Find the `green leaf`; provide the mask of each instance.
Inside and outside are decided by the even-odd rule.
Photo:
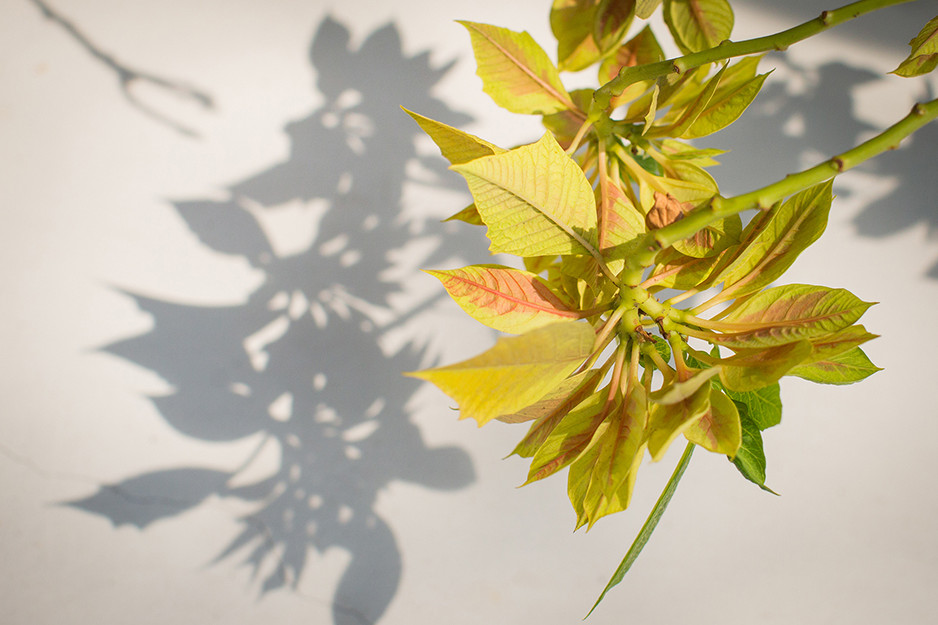
[[[739,411],[740,422],[742,430],[740,447],[736,455],[731,460],[742,475],[748,480],[770,493],[777,494],[765,485],[766,473],[766,461],[760,428],[744,409]]]
[[[500,106],[512,112],[524,114],[550,114],[574,107],[560,79],[558,71],[547,55],[526,31],[519,33],[503,28],[465,21],[459,21],[469,31],[477,64],[477,75],[483,80],[483,89]]]
[[[662,1],[660,0],[637,0],[636,5],[636,15],[642,19],[646,19],[652,15]]]
[[[442,155],[454,165],[470,161],[482,157],[505,152],[505,150],[473,135],[464,132],[401,107],[404,111],[414,119],[420,127],[440,148]]]
[[[782,416],[782,405],[780,395],[780,386],[777,382],[751,391],[736,391],[725,389],[726,394],[737,404],[740,414],[745,413],[761,431],[779,424]]]
[[[661,124],[657,126],[650,132],[646,133],[648,137],[681,137],[699,118],[707,110],[713,97],[720,85],[727,70],[728,65],[724,65],[713,77],[709,79],[695,95],[694,99],[686,103],[673,102],[668,115],[661,119]]]
[[[672,249],[660,253],[654,270],[646,281],[648,287],[686,290],[698,287],[705,289],[712,285],[711,276],[721,267],[725,252],[715,257],[705,258],[696,258],[685,256]]]
[[[820,237],[826,226],[832,199],[832,181],[827,181],[798,193],[770,211],[767,217],[760,221],[758,229],[733,262],[720,277],[724,282],[724,298],[735,297],[758,290],[779,278],[805,249]]]
[[[549,131],[536,143],[514,149],[505,153],[482,158],[451,167],[466,178],[477,208],[488,229],[492,252],[531,256],[559,254],[596,254],[597,220],[593,190],[579,166],[565,154]]]
[[[609,590],[620,583],[647,543],[668,506],[689,463],[695,446],[693,443],[688,443],[680,460],[663,491],[635,539],[601,594],[588,613],[587,617],[591,614],[607,594]]]
[[[608,391],[603,389],[589,396],[560,420],[537,450],[532,459],[526,484],[545,478],[559,471],[574,461],[588,446],[594,434],[606,416]]]
[[[903,77],[912,77],[926,74],[938,67],[938,15],[927,23],[915,38],[908,42],[912,49],[910,54],[893,73]]]
[[[407,375],[432,382],[459,404],[461,418],[474,418],[480,426],[499,416],[513,414],[539,400],[553,390],[592,353],[595,334],[590,324],[561,322],[540,328],[519,336],[499,339],[494,347],[471,359],[448,366],[408,373]]]
[[[658,404],[667,405],[674,404],[684,401],[696,393],[703,385],[708,383],[710,379],[719,374],[719,368],[708,368],[693,373],[687,379],[669,384],[651,394],[651,399]]]
[[[679,136],[689,139],[707,136],[716,132],[728,126],[738,119],[756,97],[769,73],[768,72],[753,78],[731,90],[720,89],[714,95],[705,108],[687,130]]]
[[[559,69],[565,71],[579,71],[597,62],[602,55],[593,36],[597,6],[601,0],[554,0],[550,13],[551,30],[558,42],[558,59]]]
[[[839,331],[855,323],[872,304],[861,300],[847,290],[808,285],[796,284],[770,288],[754,295],[720,321],[720,322],[740,326],[740,331],[727,331],[716,339],[719,344],[734,347],[759,347],[772,346],[805,339],[814,339]]]
[[[811,381],[825,384],[842,385],[851,384],[863,380],[881,369],[873,364],[862,350],[858,346],[847,351],[809,364],[798,366],[789,371],[789,375],[796,376]]]
[[[691,237],[674,243],[673,248],[682,254],[692,257],[701,258],[714,257],[731,247],[739,243],[742,226],[740,215],[731,215],[700,230]]]
[[[664,0],[664,19],[679,48],[686,54],[711,48],[730,38],[734,22],[733,12],[727,0]]]
[[[741,446],[741,430],[740,417],[735,403],[720,390],[716,388],[710,387],[710,406],[708,411],[699,419],[691,423],[684,433],[688,440],[712,452],[734,457]]]
[[[453,270],[426,270],[427,273],[439,279],[451,297],[471,316],[478,321],[501,332],[519,334],[556,322],[574,320],[583,316],[549,289],[545,281],[536,274],[498,265],[475,265]]]
[[[676,403],[664,404],[653,401],[651,405],[648,428],[648,448],[653,461],[657,461],[661,459],[674,439],[685,432],[694,422],[704,416],[710,409],[710,385],[706,384],[697,389],[692,395]]]
[[[810,364],[814,362],[828,360],[833,357],[839,355],[879,336],[870,333],[861,325],[854,325],[837,332],[812,340],[812,355],[802,364]]]
[[[599,232],[598,241],[598,247],[605,257],[611,259],[619,259],[624,258],[633,250],[629,243],[634,243],[638,237],[646,231],[644,218],[617,184],[609,179],[603,189],[605,200],[601,197],[598,204],[602,210],[598,221]]]
[[[809,359],[812,351],[811,342],[803,340],[763,349],[739,350],[736,355],[719,361],[721,367],[720,380],[727,389],[735,391],[752,391],[775,383],[793,368]]]
[[[485,225],[480,216],[474,203],[473,203],[451,216],[443,220],[444,222],[449,221],[461,221],[473,225]]]

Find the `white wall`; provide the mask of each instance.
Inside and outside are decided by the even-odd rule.
[[[400,376],[399,371],[470,356],[495,340],[492,333],[467,319],[418,268],[487,262],[486,243],[475,229],[437,222],[467,203],[467,194],[397,106],[443,118],[504,146],[536,139],[539,124],[500,111],[482,94],[459,18],[528,30],[550,50],[546,2],[316,2],[48,0],[60,21],[44,17],[38,0],[8,0],[0,5],[0,204],[5,218],[0,249],[2,374],[0,378],[0,599],[4,623],[369,623],[576,623],[585,614],[640,526],[678,456],[644,468],[632,509],[575,535],[563,477],[518,490],[527,469],[518,459],[501,460],[521,434],[518,426],[460,423],[445,396]],[[938,468],[933,358],[938,280],[935,126],[905,148],[842,178],[827,235],[792,268],[787,280],[848,288],[865,300],[880,301],[863,322],[882,336],[866,350],[883,371],[854,388],[818,387],[795,379],[783,382],[784,423],[765,434],[772,497],[743,481],[726,459],[698,452],[658,532],[634,569],[591,618],[591,623],[930,623],[938,544],[933,527],[938,505],[930,480]],[[727,193],[744,191],[835,152],[900,118],[924,92],[923,82],[882,76],[897,65],[933,6],[921,1],[795,47],[777,70],[747,120],[713,138],[714,145],[736,148],[715,172]],[[774,31],[813,16],[812,3],[753,2],[738,7],[736,39]]]

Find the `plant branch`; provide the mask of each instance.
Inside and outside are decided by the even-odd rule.
[[[616,77],[594,92],[590,117],[599,117],[610,105],[613,98],[618,96],[630,85],[640,81],[650,80],[673,73],[679,74],[712,62],[775,50],[784,50],[789,46],[863,14],[886,7],[905,3],[913,0],[861,0],[833,10],[824,11],[817,17],[802,24],[775,34],[737,42],[725,41],[713,48],[660,62],[623,68]]]
[[[686,214],[684,218],[647,235],[651,239],[645,253],[637,255],[630,259],[632,263],[642,266],[650,264],[656,252],[686,238],[721,219],[754,208],[767,210],[778,201],[793,194],[830,179],[885,151],[896,148],[901,140],[938,117],[938,98],[929,102],[916,104],[907,116],[875,137],[839,155],[801,172],[787,175],[784,179],[747,193],[729,198],[715,197],[709,202],[698,207]]]

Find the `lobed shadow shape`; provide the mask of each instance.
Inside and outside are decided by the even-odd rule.
[[[232,481],[255,457],[245,458],[242,470],[222,471],[196,466],[176,467],[134,476],[69,505],[139,528],[182,513],[210,497],[234,498],[257,506],[218,560],[240,555],[261,581],[261,592],[297,585],[312,553],[338,547],[352,554],[332,602],[335,624],[377,622],[395,595],[403,564],[392,530],[374,509],[377,495],[389,482],[402,480],[430,488],[449,490],[464,487],[475,479],[468,454],[454,447],[429,447],[410,418],[408,404],[418,384],[400,373],[420,367],[423,353],[413,346],[388,355],[378,341],[385,333],[412,320],[426,305],[394,314],[388,300],[402,292],[405,277],[390,271],[393,256],[419,255],[410,263],[429,265],[455,253],[479,254],[477,234],[461,229],[473,246],[433,222],[402,218],[399,211],[407,162],[419,158],[424,169],[444,173],[443,159],[418,157],[413,143],[420,129],[398,109],[401,104],[456,126],[470,120],[431,96],[431,89],[451,67],[432,68],[427,52],[405,57],[396,27],[390,24],[372,32],[358,48],[351,46],[349,29],[330,17],[319,25],[309,54],[325,104],[306,118],[286,125],[292,151],[286,160],[229,187],[230,199],[179,201],[174,206],[203,244],[218,252],[241,257],[265,274],[265,280],[242,306],[196,306],[128,293],[155,322],[150,332],[109,345],[104,350],[156,372],[175,388],[172,394],[151,399],[163,418],[178,431],[202,441],[232,441],[251,436],[263,437],[260,446],[276,445],[281,460],[274,475],[237,487]],[[278,254],[257,218],[312,200],[327,200],[313,243],[299,254]],[[412,245],[415,228],[436,247],[420,252]]]
[[[830,62],[814,70],[817,79],[802,93],[794,94],[787,91],[784,85],[773,83],[766,86],[749,109],[735,124],[700,143],[731,151],[718,157],[722,165],[714,171],[726,196],[745,192],[778,180],[780,174],[799,171],[820,161],[804,161],[802,155],[811,154],[814,159],[831,157],[856,145],[882,130],[856,117],[852,99],[854,89],[883,78],[880,74],[838,62]],[[866,203],[853,221],[858,233],[870,237],[885,237],[924,223],[930,239],[938,239],[938,209],[934,198],[938,196],[938,178],[933,173],[934,163],[938,162],[938,125],[933,123],[921,129],[897,148],[860,165],[859,170],[894,181],[895,189],[885,196]],[[772,58],[796,71],[809,71],[784,59]],[[938,278],[938,262],[928,272],[929,277]],[[844,197],[850,191],[840,188],[836,192]],[[935,96],[927,94],[919,99],[924,101]]]

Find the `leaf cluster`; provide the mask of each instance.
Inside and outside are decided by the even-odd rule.
[[[527,484],[567,469],[568,494],[580,528],[628,507],[643,457],[660,460],[677,438],[729,458],[744,477],[768,491],[761,433],[781,421],[780,378],[789,375],[824,384],[853,384],[877,371],[860,347],[875,336],[857,323],[871,304],[842,289],[800,284],[774,286],[798,256],[824,233],[832,201],[832,177],[880,145],[849,153],[746,196],[723,198],[710,171],[720,152],[691,143],[732,124],[756,98],[769,73],[757,69],[772,40],[741,53],[711,54],[732,47],[733,13],[728,0],[554,0],[549,21],[557,42],[557,63],[526,33],[479,23],[461,22],[469,32],[484,90],[501,106],[515,113],[540,116],[547,131],[534,143],[508,149],[409,111],[469,186],[474,202],[450,218],[485,227],[491,252],[518,256],[518,266],[485,264],[430,272],[469,316],[510,336],[470,360],[409,374],[434,383],[458,403],[462,419],[529,424],[513,453],[530,460]],[[911,43],[913,52],[895,73],[915,76],[936,66],[934,19]],[[660,7],[668,32],[685,57],[668,60],[646,19]],[[560,74],[593,66],[602,88],[567,91]],[[739,214],[750,207],[761,209],[745,226]],[[704,52],[718,60],[690,64]],[[913,130],[904,126],[882,141]]]

